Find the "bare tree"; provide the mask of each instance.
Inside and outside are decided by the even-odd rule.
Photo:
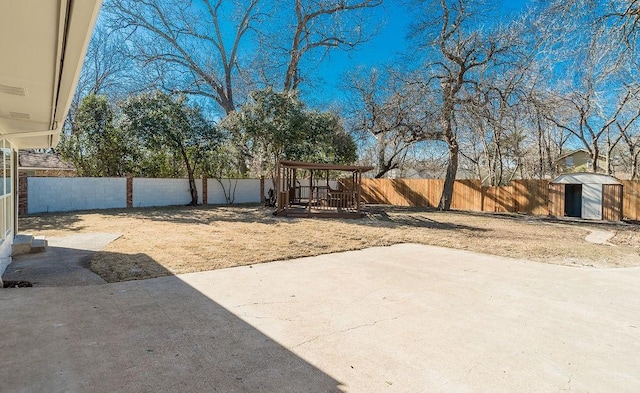
[[[556,127],[554,123],[548,120],[549,116],[554,110],[553,100],[548,100],[545,96],[545,92],[540,89],[535,89],[530,91],[526,99],[529,115],[529,120],[535,133],[536,141],[536,151],[535,151],[537,163],[533,172],[535,178],[544,178],[550,175],[556,175],[555,161],[562,153],[570,135],[561,128]]]
[[[610,31],[617,35],[619,42],[623,43],[627,48],[631,48],[635,52],[639,32],[640,34],[640,0],[613,0],[609,2],[609,9],[604,16],[603,20],[612,24]]]
[[[136,51],[135,58],[147,65],[155,65],[163,74],[159,82],[167,89],[176,92],[206,97],[212,99],[228,114],[235,109],[234,95],[242,68],[241,47],[248,34],[253,31],[254,26],[260,23],[264,15],[258,8],[259,0],[249,0],[238,2],[234,7],[222,0],[202,0],[191,2],[176,0],[159,1],[155,0],[112,0],[107,8],[111,14],[114,27],[130,32]],[[231,22],[234,26],[230,29],[226,24]]]
[[[131,85],[130,70],[132,65],[128,58],[128,51],[122,40],[123,37],[116,32],[110,31],[102,24],[99,24],[94,31],[88,47],[78,84],[77,93],[82,96],[93,94],[99,95],[100,94],[119,95],[131,89]]]
[[[475,17],[474,2],[470,0],[438,0],[439,14],[432,11],[435,6],[432,1],[426,4],[430,6],[429,19],[418,26],[417,35],[425,35],[430,47],[434,49],[427,60],[427,83],[440,93],[439,131],[438,138],[446,143],[449,153],[449,157],[442,195],[438,207],[442,210],[450,210],[454,183],[458,169],[460,148],[458,137],[457,117],[462,102],[470,97],[469,91],[477,82],[477,70],[490,64],[504,49],[498,35],[492,36],[479,30],[469,30],[468,23]]]
[[[427,138],[426,130],[432,123],[425,118],[430,114],[424,110],[430,108],[425,103],[426,98],[424,92],[418,92],[410,85],[406,85],[386,73],[382,74],[375,69],[366,74],[351,73],[346,87],[354,93],[352,115],[354,120],[353,129],[365,135],[365,139],[373,138],[373,143],[371,147],[376,168],[375,178],[381,178],[393,169],[401,169],[413,146],[418,142]]]
[[[382,0],[294,0],[294,24],[290,40],[285,49],[287,54],[288,60],[284,77],[283,87],[284,91],[297,90],[300,84],[304,79],[301,72],[301,63],[304,57],[317,50],[323,57],[332,49],[338,48],[345,50],[352,49],[366,41],[369,37],[364,27],[363,18],[360,11],[382,5]],[[286,6],[290,6],[288,1]]]
[[[600,157],[603,156],[601,143],[610,127],[615,123],[618,117],[630,98],[629,94],[623,95],[611,114],[606,113],[602,103],[597,101],[596,93],[591,87],[584,91],[576,91],[558,99],[555,113],[547,118],[560,128],[566,131],[579,140],[583,146],[589,153],[591,157],[591,169],[594,173],[599,171],[598,164]]]
[[[135,80],[133,73],[133,68],[129,58],[127,48],[119,34],[106,28],[103,23],[98,23],[94,31],[88,46],[78,83],[72,99],[69,112],[66,119],[65,130],[68,134],[73,134],[76,130],[76,115],[83,99],[90,95],[103,95],[114,101],[130,92],[135,90],[138,85]]]
[[[525,123],[526,114],[524,110],[526,93],[525,89],[529,81],[529,66],[532,62],[530,55],[518,57],[515,53],[508,63],[501,63],[485,64],[472,91],[473,96],[463,102],[462,106],[466,114],[465,119],[469,122],[470,132],[479,134],[478,140],[482,147],[482,152],[484,168],[480,168],[479,161],[477,165],[481,171],[481,180],[492,186],[507,184],[515,177],[518,172],[522,174],[524,158],[522,152],[525,140],[529,133]]]
[[[574,47],[581,49],[576,57],[580,63],[574,65],[575,69],[573,74],[569,75],[563,83],[558,83],[553,95],[555,96],[555,110],[547,115],[547,119],[551,121],[558,127],[566,131],[579,141],[582,145],[591,155],[591,171],[598,172],[598,162],[603,152],[609,154],[618,140],[611,138],[612,127],[635,96],[635,91],[624,88],[625,73],[623,68],[616,58],[613,47],[602,36],[583,37],[584,41],[582,45],[574,43]],[[608,143],[603,150],[602,144],[606,137]],[[605,172],[609,172],[610,168],[604,168]]]
[[[640,127],[638,124],[640,117],[640,88],[636,85],[630,89],[633,93],[633,99],[626,112],[624,112],[615,120],[615,126],[618,133],[618,140],[623,141],[626,147],[626,157],[622,157],[627,161],[626,166],[631,180],[636,180],[640,177],[638,172],[640,168]]]

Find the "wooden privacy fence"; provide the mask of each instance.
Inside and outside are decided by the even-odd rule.
[[[533,215],[549,215],[549,180],[517,180],[508,186],[492,187],[482,186],[479,180],[457,180],[454,185],[453,199],[451,205],[452,209],[460,210],[490,212],[504,212],[523,213]],[[444,182],[440,179],[362,179],[362,196],[366,203],[419,207],[437,207],[439,202]],[[640,182],[623,181],[623,214],[625,218],[632,220],[640,220]]]
[[[640,221],[640,181],[620,181],[623,185],[623,216],[631,220]]]

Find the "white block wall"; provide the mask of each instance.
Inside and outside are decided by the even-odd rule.
[[[275,194],[276,187],[274,185],[274,181],[270,178],[265,178],[264,181],[264,196],[267,197],[268,197],[268,193],[269,189],[273,189]]]
[[[221,179],[228,195],[235,185],[235,197],[233,200],[233,204],[250,203],[260,203],[260,179]],[[208,204],[227,204],[223,189],[219,181],[215,179],[208,179],[207,187],[208,189]],[[265,188],[267,181],[265,178]]]
[[[133,207],[171,206],[174,205],[187,205],[191,203],[191,198],[188,179],[165,179],[143,178],[133,178]],[[196,188],[198,191],[198,204],[202,203],[202,179],[196,179]]]
[[[65,178],[43,177],[28,177],[28,213],[56,212],[97,209],[120,208],[126,208],[126,178]]]
[[[43,177],[28,177],[28,213],[56,212],[116,208],[126,208],[126,178],[65,178]],[[133,178],[133,207],[148,207],[159,206],[188,205],[191,201],[189,190],[189,184],[187,179],[167,179]],[[236,185],[234,203],[260,203],[260,179],[223,179],[226,188]],[[220,183],[215,179],[208,179],[208,204],[227,204]],[[202,179],[196,179],[196,187],[198,191],[198,203],[202,204]],[[270,179],[265,179],[265,193],[272,186]]]

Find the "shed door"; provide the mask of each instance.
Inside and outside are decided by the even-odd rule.
[[[619,184],[607,184],[603,186],[602,216],[602,220],[615,221],[620,221],[623,217],[623,185]]]
[[[589,219],[602,220],[602,200],[603,184],[582,184],[582,196],[583,200],[582,207],[582,218]]]
[[[549,215],[559,217],[564,217],[565,190],[565,184],[559,184],[549,183]]]
[[[570,217],[574,217],[578,218],[583,217],[583,205],[582,188],[582,184],[565,184],[565,204],[564,206],[565,216]]]

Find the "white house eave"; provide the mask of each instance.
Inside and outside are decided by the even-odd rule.
[[[0,13],[0,53],[4,54],[0,66],[0,136],[9,139],[17,148],[43,148],[55,146],[69,109],[80,73],[86,51],[101,4],[103,0],[53,0],[44,2],[40,0],[3,0],[2,8],[7,12]]]

